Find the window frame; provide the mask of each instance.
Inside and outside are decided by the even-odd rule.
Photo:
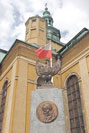
[[[2,95],[0,107],[0,133],[1,133],[2,129],[3,122],[5,109],[6,101],[7,94],[8,86],[8,79],[6,79],[4,83],[2,88],[2,92],[1,95]]]
[[[69,107],[69,103],[70,101],[69,101],[70,100],[68,96],[71,95],[70,92],[68,92],[68,81],[69,81],[69,79],[71,79],[71,77],[76,77],[77,81],[76,83],[78,84],[79,90],[78,91],[79,91],[79,95],[80,97],[79,98],[81,103],[81,110],[82,110],[82,100],[81,100],[81,92],[80,91],[79,79],[78,79],[78,76],[74,75],[74,74],[72,74],[68,76],[67,80],[66,81],[67,98],[68,100],[67,101],[68,101],[68,109],[69,109],[69,121],[70,121],[70,130],[71,130],[71,133],[74,133],[75,131],[74,132],[72,130],[73,128],[71,128],[72,126],[71,124],[72,122],[71,121],[72,121],[71,115],[70,115],[70,111],[74,111],[73,109],[72,110],[70,109],[71,107]],[[81,111],[82,112],[83,126],[84,127],[84,133],[85,133],[85,124],[84,124],[84,116],[83,116],[83,111]],[[76,130],[76,133],[77,133],[78,127],[75,126],[75,128],[77,128]],[[82,133],[82,131],[83,129],[80,129],[81,131],[80,132],[78,131],[78,133]],[[75,95],[77,95],[77,93],[76,93],[77,91],[75,91]],[[79,118],[81,118],[81,116],[79,116]],[[74,99],[72,99],[72,102]],[[73,122],[73,125],[74,125],[74,122]],[[73,92],[71,92],[71,93],[73,93]],[[79,121],[81,123],[81,121]],[[72,91],[74,91],[72,90]],[[76,98],[77,99],[77,97]],[[73,112],[71,114],[72,114]],[[82,126],[80,125],[82,127]],[[73,108],[73,107],[72,108]],[[75,112],[74,112],[75,113]],[[74,117],[74,116],[73,116]],[[75,117],[76,118],[76,117]],[[77,117],[78,118],[78,117]],[[76,125],[76,124],[75,124]]]

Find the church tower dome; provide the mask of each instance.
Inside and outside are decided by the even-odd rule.
[[[47,22],[48,27],[49,26],[53,26],[53,19],[49,11],[48,12],[48,8],[46,7],[45,6],[45,11],[43,13],[43,17]],[[47,7],[47,3],[46,5]]]
[[[60,43],[60,37],[61,39],[60,31],[61,30],[59,30],[53,26],[53,19],[49,11],[48,12],[47,4],[46,2],[45,7],[45,11],[43,13],[43,17],[46,21],[47,27],[47,36],[48,40],[50,40],[54,41],[58,43]]]

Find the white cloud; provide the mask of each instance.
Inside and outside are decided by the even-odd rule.
[[[46,2],[48,3],[48,7],[53,17],[54,21],[54,26],[61,30],[62,37],[61,41],[66,42],[68,41],[74,36],[84,27],[85,27],[89,28],[89,10],[88,6],[89,4],[88,0],[54,0],[48,0],[50,1],[44,0],[5,0],[1,0],[0,3],[0,48],[9,49],[15,40],[15,39],[19,38],[18,39],[24,40],[25,36],[25,23],[29,17],[37,15],[37,14],[42,16],[42,12],[44,11],[44,6]]]
[[[68,31],[68,35],[67,33],[66,36],[62,38],[62,41],[66,42],[67,41],[68,41],[74,36],[83,28],[86,26],[87,27],[89,27],[89,21],[88,14],[87,14],[82,10],[81,10],[77,7],[76,7],[72,4],[66,4],[68,5],[64,5],[62,9],[56,9],[55,14],[54,12],[54,16],[55,24],[54,22],[55,26],[56,26],[62,31],[60,32]]]

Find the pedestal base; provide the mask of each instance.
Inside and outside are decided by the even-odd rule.
[[[30,121],[31,125],[30,129],[30,133],[65,133],[65,128],[64,111],[63,99],[62,94],[62,89],[52,88],[48,89],[39,89],[32,92],[31,97],[31,117]],[[50,102],[53,103],[52,108],[51,106],[50,112],[51,112],[53,108],[53,112],[52,113],[46,112],[45,108],[47,108],[48,104],[40,106],[38,105],[45,103],[46,101],[46,103]],[[57,116],[55,115],[56,109],[54,108],[54,104],[57,107],[58,112]],[[40,116],[37,116],[37,108],[39,107]],[[55,116],[54,115],[56,116],[54,120],[52,121],[49,119],[53,119],[51,118]],[[44,120],[43,122],[38,118],[39,117]],[[50,120],[48,123],[47,124],[47,120]],[[42,112],[43,110],[43,114]]]

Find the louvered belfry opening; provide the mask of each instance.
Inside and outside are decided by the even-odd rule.
[[[84,124],[82,109],[81,102],[80,91],[79,84],[77,76],[73,75],[69,77],[67,81],[67,89],[68,103],[69,111],[70,121],[71,133],[85,133]]]
[[[8,84],[8,80],[6,80],[3,86],[2,90],[2,94],[0,95],[2,95],[0,109],[0,133],[2,132],[2,126],[4,114],[5,105],[6,101],[7,89]]]

